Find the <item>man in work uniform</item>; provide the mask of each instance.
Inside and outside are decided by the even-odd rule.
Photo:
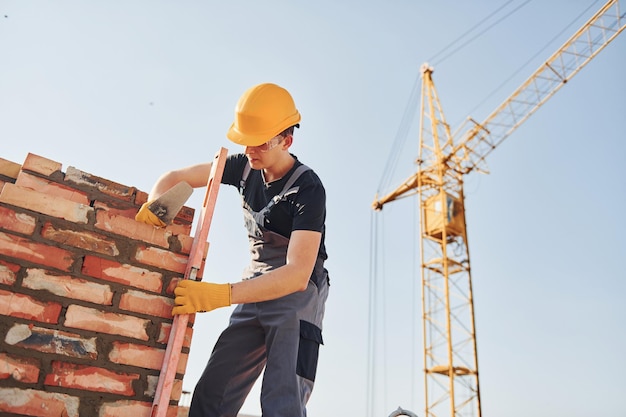
[[[289,92],[278,85],[268,83],[257,85],[246,91],[237,102],[234,122],[226,134],[230,140],[245,147],[244,153],[228,155],[221,183],[237,187],[242,197],[244,217],[249,239],[251,261],[240,282],[224,284],[183,280],[178,283],[173,314],[189,314],[237,304],[228,326],[219,337],[206,367],[194,390],[189,417],[235,417],[255,382],[265,368],[261,393],[261,406],[264,417],[304,417],[315,379],[319,346],[322,342],[322,322],[329,284],[328,274],[323,264],[327,256],[324,242],[325,232],[325,190],[318,176],[289,152],[293,139],[294,127],[298,127],[301,117]],[[155,183],[148,200],[152,201],[179,182],[186,181],[193,187],[206,187],[212,163],[204,163],[165,173]],[[137,220],[160,226],[164,224],[147,209],[147,202],[137,215]]]

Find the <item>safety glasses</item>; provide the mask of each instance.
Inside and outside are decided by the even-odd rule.
[[[250,146],[250,148],[253,148],[258,151],[264,153],[269,151],[277,146],[281,143],[284,138],[284,137],[279,135],[274,137],[268,141],[260,145],[256,146]]]

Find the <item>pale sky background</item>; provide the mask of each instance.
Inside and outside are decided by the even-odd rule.
[[[383,209],[385,266],[384,352],[368,361],[368,331],[371,204],[378,188],[421,64],[436,56],[433,75],[446,118],[454,130],[468,115],[482,121],[603,4],[589,0],[441,1],[377,0],[355,1],[42,1],[0,0],[0,157],[19,163],[31,152],[96,175],[147,191],[163,171],[211,159],[221,146],[233,152],[242,150],[225,138],[237,99],[248,87],[261,82],[275,82],[290,90],[303,117],[292,151],[322,177],[328,193],[327,243],[331,283],[316,387],[308,407],[310,416],[387,416],[399,406],[424,416],[421,325],[413,306],[419,299],[415,198],[393,202]],[[626,115],[626,37],[621,35],[488,157],[490,175],[473,173],[465,179],[466,208],[474,290],[483,416],[536,417],[626,416],[623,399],[626,392],[625,218],[626,199],[624,122]],[[247,245],[236,191],[223,186],[209,237],[211,245],[205,281],[236,282],[247,261]],[[216,338],[226,324],[230,308],[198,316],[184,387],[192,391]],[[391,189],[415,171],[418,114],[394,172]],[[375,406],[366,413],[367,369],[377,369]],[[241,411],[260,415],[257,386]],[[503,5],[501,13],[441,53],[450,44]],[[204,191],[198,190],[187,204],[199,209]]]

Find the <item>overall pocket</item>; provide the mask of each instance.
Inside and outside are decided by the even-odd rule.
[[[315,381],[319,352],[319,347],[323,342],[321,329],[309,322],[302,320],[300,322],[300,336],[296,372],[299,376],[311,381]]]

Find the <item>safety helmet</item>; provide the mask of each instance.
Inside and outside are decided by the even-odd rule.
[[[240,98],[235,109],[235,119],[227,133],[227,137],[235,143],[246,146],[258,146],[266,142],[286,129],[299,123],[301,117],[289,92],[276,84],[268,83],[262,83],[248,89]]]

